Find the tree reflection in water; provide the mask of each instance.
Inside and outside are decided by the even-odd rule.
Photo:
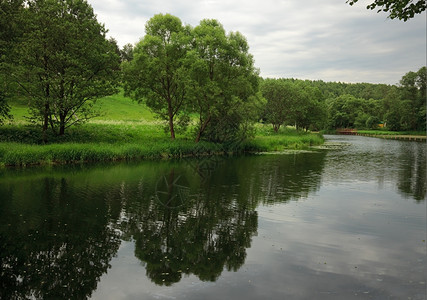
[[[0,299],[21,299],[36,298],[65,299],[70,298],[83,299],[89,296],[96,287],[101,275],[107,271],[111,259],[117,251],[120,243],[119,237],[109,223],[107,208],[102,202],[102,198],[90,197],[89,193],[85,199],[75,194],[76,189],[69,189],[66,179],[43,178],[29,182],[25,187],[14,185],[5,190],[3,185],[0,190],[1,200],[0,217],[2,221],[0,233],[0,259],[1,267],[0,280],[1,284],[0,293]],[[85,192],[80,185],[80,192]]]
[[[419,202],[424,201],[426,188],[425,144],[399,144],[390,142],[378,143],[388,151],[379,153],[376,146],[365,145],[363,139],[355,138],[352,146],[335,152],[327,152],[242,157],[160,162],[148,162],[91,167],[63,167],[45,170],[0,171],[0,299],[44,298],[63,299],[83,299],[91,296],[103,274],[107,272],[112,258],[116,255],[122,240],[133,241],[135,245],[135,255],[142,263],[150,280],[159,285],[170,285],[180,281],[183,276],[193,274],[203,281],[216,281],[224,270],[236,271],[244,264],[253,236],[257,233],[258,217],[256,209],[258,205],[273,205],[306,197],[319,189],[321,180],[331,183],[341,180],[364,179],[374,180],[379,176],[384,176],[407,197],[412,197]]]
[[[399,174],[398,187],[400,192],[406,197],[412,197],[419,202],[424,201],[426,197],[426,187],[427,183],[426,174],[426,152],[425,150],[426,144],[422,142],[402,143],[405,147],[403,147],[400,159],[402,163],[402,168]]]
[[[117,252],[122,239],[135,241],[135,255],[145,266],[147,276],[157,285],[170,285],[179,281],[185,275],[193,274],[204,281],[215,281],[224,270],[237,271],[245,262],[247,248],[251,247],[251,239],[257,231],[258,221],[256,207],[260,202],[270,204],[296,199],[316,190],[319,186],[323,165],[324,153],[302,156],[247,157],[216,159],[214,167],[193,169],[199,162],[150,162],[133,165],[121,165],[108,167],[60,169],[56,171],[28,173],[15,179],[9,176],[6,181],[0,181],[0,227],[1,299],[32,298],[71,298],[82,299],[90,296],[96,288],[102,274],[107,272],[111,260]]]
[[[252,236],[256,234],[258,223],[256,208],[260,202],[286,201],[304,196],[318,188],[322,171],[324,152],[301,156],[271,156],[267,158],[252,157],[228,159],[224,158],[220,164],[215,157],[216,168],[198,168],[197,160],[178,170],[173,168],[159,179],[154,196],[135,191],[129,191],[125,221],[121,225],[121,231],[128,233],[128,239],[135,239],[135,256],[144,263],[148,277],[158,285],[170,285],[181,280],[183,274],[193,274],[203,281],[216,281],[224,269],[235,272],[245,263],[246,249],[250,247]],[[142,195],[138,205],[130,204],[137,194]],[[201,161],[205,166],[207,161]],[[198,172],[192,172],[196,167]]]

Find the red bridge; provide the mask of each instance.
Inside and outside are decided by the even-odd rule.
[[[357,129],[347,128],[339,128],[341,129],[337,129],[336,132],[337,134],[348,135],[357,135]]]

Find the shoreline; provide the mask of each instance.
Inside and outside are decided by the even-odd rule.
[[[361,133],[357,133],[354,135],[361,136],[377,138],[388,139],[401,140],[416,141],[423,142],[427,141],[427,137],[426,136],[416,135],[402,135],[382,134],[371,134]]]
[[[324,143],[323,136],[314,134],[299,136],[259,136],[243,142],[238,146],[205,142],[195,143],[190,140],[165,141],[161,140],[157,143],[133,143],[117,144],[95,143],[60,143],[44,145],[36,145],[7,142],[0,143],[0,169],[19,168],[34,166],[44,166],[99,163],[108,162],[155,160],[165,160],[183,158],[192,158],[212,156],[218,156],[252,154],[285,150],[305,150]]]

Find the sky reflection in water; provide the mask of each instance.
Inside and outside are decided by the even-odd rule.
[[[4,297],[69,297],[101,299],[238,299],[362,299],[425,299],[426,235],[426,159],[426,144],[357,137],[329,136],[329,141],[346,143],[345,148],[309,153],[222,158],[187,159],[179,162],[146,162],[99,167],[82,166],[56,168],[44,170],[9,170],[0,172],[1,261],[2,265],[1,292]]]

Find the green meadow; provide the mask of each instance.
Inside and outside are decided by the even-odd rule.
[[[68,128],[64,136],[57,136],[52,133],[48,135],[49,144],[43,144],[41,128],[28,123],[26,117],[28,113],[26,103],[15,101],[11,103],[13,120],[0,127],[0,167],[94,162],[126,160],[178,158],[188,156],[225,155],[252,152],[280,151],[286,149],[306,149],[311,146],[323,143],[323,139],[321,135],[298,131],[292,128],[283,127],[278,133],[274,132],[271,125],[261,124],[256,124],[255,136],[250,139],[224,144],[219,144],[202,141],[198,143],[194,143],[194,130],[190,127],[186,132],[178,134],[176,139],[172,141],[164,130],[164,126],[147,107],[128,98],[121,93],[100,99],[96,103],[96,107],[100,115],[85,124]]]

